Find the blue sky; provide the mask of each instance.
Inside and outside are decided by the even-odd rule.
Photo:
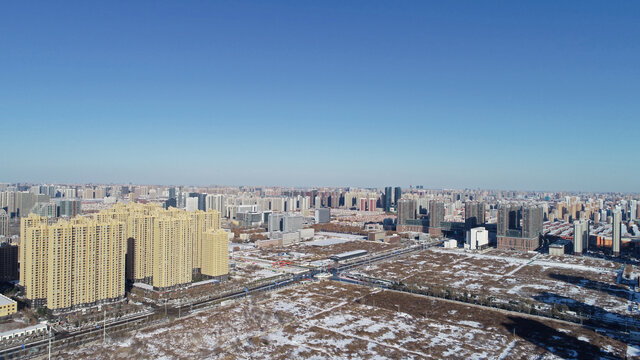
[[[0,120],[4,150],[0,160],[0,181],[65,182],[124,182],[170,184],[228,184],[372,186],[420,184],[430,188],[455,187],[552,190],[639,191],[640,47],[640,2],[634,1],[293,1],[216,1],[4,2],[0,7]]]

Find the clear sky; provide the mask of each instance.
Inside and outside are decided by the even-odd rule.
[[[293,1],[27,1],[3,2],[0,6],[0,84],[1,182],[123,182],[169,184],[287,185],[347,186],[420,185],[430,188],[455,187],[548,190],[640,191],[640,1]]]

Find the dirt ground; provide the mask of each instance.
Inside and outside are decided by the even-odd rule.
[[[168,323],[113,338],[105,345],[98,343],[86,346],[65,354],[58,354],[56,358],[93,359],[164,358],[179,359],[205,358],[218,359],[437,359],[536,359],[595,358],[601,355],[610,358],[624,358],[627,349],[626,345],[576,325],[545,320],[541,321],[491,310],[486,310],[413,295],[329,281],[308,284],[240,301]]]
[[[267,249],[257,250],[255,255],[261,259],[276,260],[281,260],[282,256],[279,255],[283,252],[290,253],[308,254],[300,258],[298,262],[306,262],[326,259],[331,256],[345,252],[357,250],[366,250],[370,253],[377,253],[396,249],[402,246],[398,244],[388,244],[380,242],[376,242],[365,240],[352,240],[352,241],[324,246],[314,246],[304,242],[280,248]]]
[[[444,289],[486,298],[490,297],[503,302],[516,301],[534,304],[539,307],[547,309],[557,305],[567,305],[571,310],[600,312],[604,316],[629,316],[640,317],[638,313],[630,314],[628,310],[629,299],[637,296],[627,286],[616,284],[617,270],[621,267],[617,263],[595,259],[566,257],[561,259],[547,256],[537,256],[527,253],[490,251],[482,254],[432,249],[391,261],[375,264],[357,271],[368,276],[403,283],[410,286]]]

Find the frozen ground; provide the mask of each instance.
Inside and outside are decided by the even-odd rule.
[[[444,289],[505,302],[515,300],[536,305],[541,308],[549,308],[555,305],[566,305],[571,309],[578,309],[588,313],[592,312],[611,317],[630,315],[629,309],[630,299],[637,296],[625,286],[617,284],[615,280],[621,265],[610,261],[577,257],[567,257],[561,258],[525,253],[491,251],[486,253],[467,252],[460,250],[447,250],[440,248],[434,248],[423,252],[407,256],[401,259],[379,263],[357,271],[362,274],[381,279],[402,282],[407,285]]]
[[[78,359],[128,359],[133,358],[194,359],[473,359],[521,358],[530,359],[592,358],[600,355],[619,357],[633,350],[620,343],[574,325],[509,316],[497,311],[479,311],[473,307],[410,295],[327,281],[287,289],[280,292],[234,303],[162,325],[123,335],[104,344],[87,345],[70,353],[57,356]]]

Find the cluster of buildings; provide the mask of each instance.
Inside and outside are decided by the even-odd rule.
[[[237,227],[247,228],[260,227],[267,228],[268,239],[256,242],[257,246],[280,246],[312,238],[314,231],[307,226],[314,223],[341,222],[359,226],[382,234],[382,230],[419,233],[464,240],[467,249],[480,249],[493,245],[499,248],[526,251],[535,250],[546,242],[566,241],[550,245],[550,252],[571,251],[579,255],[593,246],[608,248],[617,256],[630,243],[640,242],[640,232],[637,227],[640,204],[633,196],[622,194],[585,194],[474,190],[431,190],[420,187],[371,189],[347,188],[213,187],[142,186],[124,185],[56,185],[0,184],[0,266],[0,280],[20,279],[30,302],[54,310],[71,308],[119,299],[124,296],[124,282],[144,283],[162,291],[190,283],[197,273],[207,277],[221,277],[228,273],[228,233],[220,229],[222,219]],[[19,239],[10,230],[19,218],[22,222]],[[18,258],[21,270],[17,273]]]
[[[53,223],[46,217],[32,215],[21,219],[20,284],[24,287],[27,299],[32,306],[45,306],[52,311],[61,311],[123,299],[125,292],[125,280],[149,284],[159,290],[171,289],[191,282],[194,274],[200,273],[207,277],[223,277],[228,274],[228,233],[221,229],[220,213],[214,210],[189,212],[173,208],[165,209],[156,204],[119,203],[90,217],[79,216]]]
[[[27,217],[31,212],[44,217],[52,218],[63,217],[72,217],[81,214],[81,200],[75,197],[76,191],[63,191],[73,189],[61,189],[62,192],[57,190],[51,194],[48,187],[36,186],[38,187],[31,187],[29,191],[18,191],[14,189],[0,192],[0,209],[11,218]],[[44,192],[40,194],[40,188]]]

